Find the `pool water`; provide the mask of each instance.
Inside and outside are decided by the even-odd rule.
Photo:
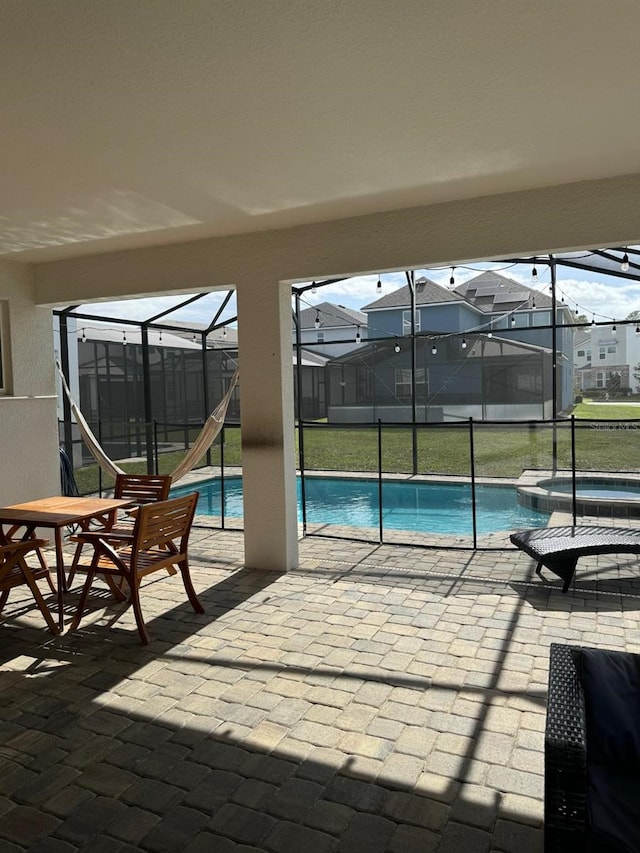
[[[448,483],[385,481],[382,488],[383,526],[388,529],[450,535],[473,535],[471,486],[464,483]],[[378,481],[323,477],[306,477],[305,484],[307,522],[311,524],[333,524],[354,527],[379,528]],[[546,526],[549,514],[518,505],[516,488],[490,485],[477,485],[476,490],[476,510],[477,532],[482,535],[510,529]],[[193,485],[174,488],[171,494],[177,496],[197,489],[200,493],[196,514],[221,516],[221,493],[220,480],[216,478]],[[225,517],[240,518],[243,514],[241,477],[227,477],[225,481]],[[298,477],[298,518],[302,521],[301,500],[301,483]]]
[[[588,480],[583,478],[576,480],[576,495],[585,498],[611,498],[616,499],[633,498],[638,499],[640,496],[640,483],[631,484],[617,483],[606,484],[601,480]],[[552,484],[544,487],[549,488],[553,491],[565,494],[572,494],[572,483],[565,481],[548,481]]]

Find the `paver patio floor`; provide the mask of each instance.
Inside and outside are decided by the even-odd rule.
[[[196,615],[186,601],[180,579],[158,574],[148,581],[141,600],[153,642],[140,647],[131,612],[100,590],[79,631],[52,638],[30,600],[14,590],[2,616],[0,842],[1,851],[128,853],[135,851],[318,853],[412,853],[473,853],[542,851],[543,740],[549,644],[554,640],[640,651],[640,576],[634,558],[603,557],[580,561],[575,589],[562,596],[557,577],[545,584],[533,575],[533,562],[517,550],[479,553],[368,545],[314,538],[301,541],[301,568],[284,575],[242,569],[242,535],[194,527],[191,546],[193,579],[207,613]],[[69,617],[77,598],[68,595]]]

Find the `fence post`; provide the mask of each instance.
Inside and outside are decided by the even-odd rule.
[[[153,431],[154,451],[154,455],[155,471],[156,477],[159,473],[159,462],[158,439],[158,426],[157,421],[154,417],[153,424]]]
[[[575,436],[575,415],[571,414],[571,458],[572,480],[572,502],[573,522],[573,526],[576,526],[577,520],[576,491],[576,459]]]
[[[475,471],[475,458],[474,441],[473,418],[469,417],[469,424],[470,461],[471,483],[472,511],[473,539],[473,549],[477,550],[477,530],[476,507],[476,494]]]
[[[102,467],[98,464],[98,489],[100,497],[102,497],[103,489],[102,471]],[[98,421],[98,441],[101,447],[103,446],[102,429],[102,421],[100,418]]]
[[[222,529],[225,529],[225,486],[224,463],[225,428],[223,424],[220,433],[220,470],[221,514],[221,525]]]
[[[383,492],[382,469],[382,423],[381,419],[378,419],[378,497],[379,519],[379,542],[383,544]]]

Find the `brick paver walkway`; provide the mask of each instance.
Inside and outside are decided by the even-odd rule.
[[[358,544],[311,538],[301,543],[301,568],[285,576],[242,569],[242,539],[239,533],[195,529],[192,538],[193,577],[207,613],[195,615],[185,600],[179,579],[158,574],[149,580],[142,599],[153,643],[140,647],[131,613],[103,593],[92,598],[95,608],[77,633],[51,637],[28,599],[16,591],[9,599],[1,626],[0,850],[45,853],[130,853],[134,851],[318,853],[534,852],[542,850],[543,737],[549,643],[565,641],[640,651],[640,581],[633,559],[605,557],[581,561],[576,588],[564,597],[555,578],[545,584],[533,575],[533,563],[520,552],[475,553]],[[76,598],[68,595],[69,615]]]

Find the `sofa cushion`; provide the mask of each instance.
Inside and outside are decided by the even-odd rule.
[[[617,766],[588,763],[587,807],[589,828],[587,850],[591,853],[637,853],[640,849],[640,822],[638,818],[638,804],[640,800],[640,771],[623,771]]]
[[[582,649],[580,678],[585,696],[587,747],[588,763],[640,768],[640,655],[601,649]]]

